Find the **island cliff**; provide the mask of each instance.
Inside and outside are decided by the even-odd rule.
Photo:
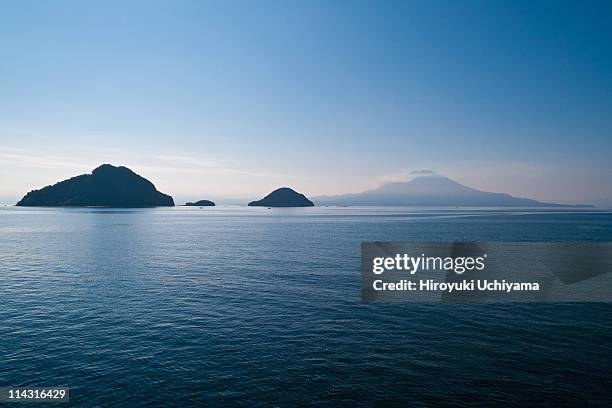
[[[28,193],[18,202],[16,206],[89,206],[112,207],[139,207],[174,206],[174,202],[171,196],[159,192],[151,182],[125,167],[116,167],[109,164],[104,164],[93,170],[91,174],[83,174]]]
[[[311,207],[315,204],[303,195],[290,188],[284,187],[275,190],[260,200],[254,201],[249,203],[248,206],[280,207]]]

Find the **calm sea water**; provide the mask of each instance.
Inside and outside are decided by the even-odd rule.
[[[125,210],[89,209],[29,209],[0,207],[0,386],[70,386],[72,406],[371,406],[610,406],[612,363],[612,306],[608,304],[469,304],[363,303],[360,298],[360,242],[367,240],[396,241],[612,241],[612,213],[557,213],[491,210],[457,211],[387,208],[359,209],[339,208],[277,209],[228,207]]]

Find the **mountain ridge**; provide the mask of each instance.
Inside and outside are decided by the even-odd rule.
[[[374,189],[358,193],[346,194],[334,196],[320,196],[312,198],[317,205],[380,206],[443,206],[466,207],[586,207],[543,202],[529,198],[517,197],[504,193],[482,191],[464,185],[447,177],[440,175],[429,170],[423,170],[411,173],[416,177],[408,181],[388,182]]]

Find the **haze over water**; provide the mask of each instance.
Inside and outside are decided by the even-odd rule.
[[[276,209],[236,207],[145,209],[65,209],[0,207],[0,311],[0,385],[70,386],[72,405],[190,406],[275,405],[359,406],[373,403],[418,406],[437,404],[460,406],[475,400],[486,406],[582,406],[587,399],[595,406],[608,406],[612,332],[609,304],[365,303],[360,300],[360,241],[612,241],[612,214],[593,212],[507,210],[497,209],[463,210],[388,208],[332,208]]]

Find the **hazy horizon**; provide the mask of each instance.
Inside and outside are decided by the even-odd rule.
[[[222,205],[245,205],[250,201],[259,199],[276,189],[282,187],[295,187],[287,184],[280,184],[264,192],[248,196],[208,196],[191,193],[184,195],[173,196],[177,205],[181,205],[189,201],[197,201],[201,199],[211,199]],[[453,178],[428,169],[421,169],[412,171],[394,179],[385,180],[381,180],[373,187],[365,190],[353,191],[349,191],[341,193],[335,192],[331,194],[321,194],[313,195],[298,188],[298,192],[305,193],[310,199],[324,198],[328,198],[345,194],[361,193],[378,189],[385,184],[410,181],[417,177],[429,177],[433,176],[447,178],[458,181]],[[0,204],[10,204],[18,199],[3,200],[0,196]],[[607,203],[600,203],[593,202],[591,203],[582,203],[603,207],[608,207]],[[497,190],[484,190],[476,188],[476,190],[501,193],[505,191]],[[82,174],[90,174],[92,171],[87,171],[65,178],[67,179]],[[559,202],[554,202],[562,204],[581,204],[581,203]],[[161,189],[156,185],[157,189],[168,194],[168,190]],[[516,198],[530,198],[528,197],[513,195]],[[56,183],[54,182],[47,185],[34,188],[37,189]],[[460,183],[468,187],[472,186]],[[154,180],[148,180],[153,182],[155,184]],[[547,200],[538,200],[545,202]]]
[[[0,4],[0,178],[0,202],[15,203],[27,192],[91,170],[103,163],[123,165],[142,175],[179,202],[197,199],[256,199],[281,186],[289,186],[311,197],[366,191],[386,181],[408,180],[411,170],[431,169],[472,188],[550,202],[612,206],[612,33],[609,28],[612,5],[604,3],[515,2],[372,2],[266,1],[253,6],[251,2],[92,2],[60,1],[49,3],[22,1]]]

